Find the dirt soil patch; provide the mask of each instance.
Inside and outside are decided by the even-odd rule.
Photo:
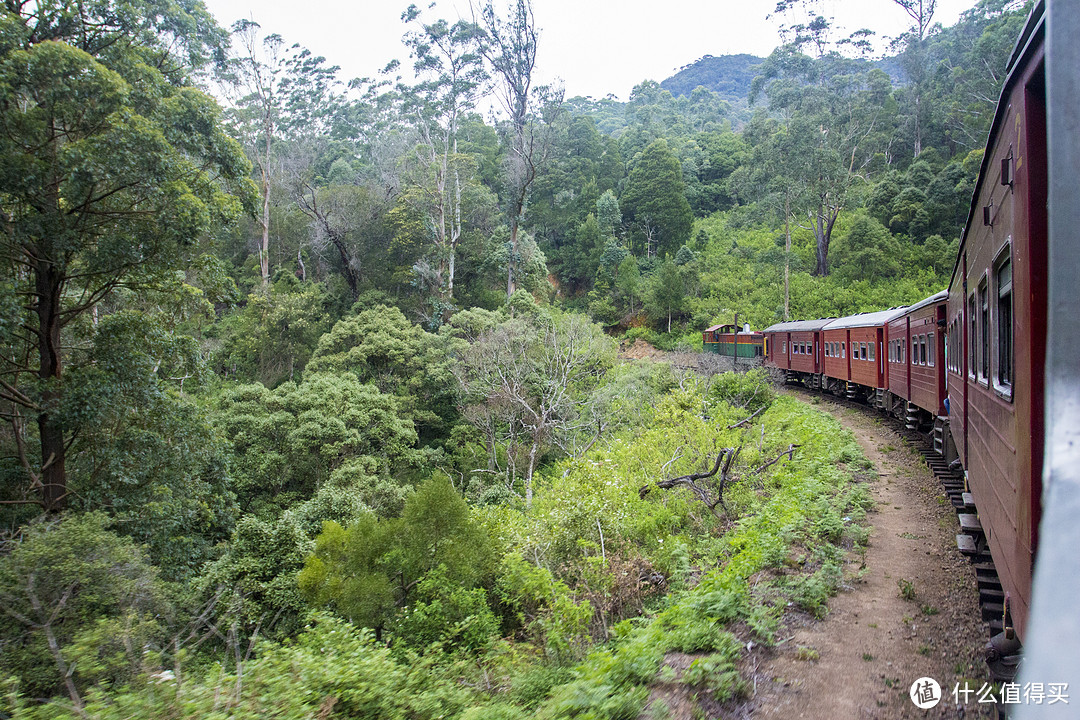
[[[974,571],[956,549],[957,518],[940,485],[910,444],[882,417],[865,408],[848,405],[794,390],[803,400],[836,417],[854,436],[878,473],[869,485],[876,504],[867,517],[872,529],[864,557],[852,552],[847,559],[844,590],[829,602],[829,613],[822,621],[797,616],[777,635],[781,643],[756,659],[754,699],[737,715],[766,719],[864,719],[994,717],[994,706],[972,702],[959,709],[950,696],[955,683],[967,680],[977,688],[990,680],[982,657],[989,630],[981,620]],[[937,679],[945,695],[938,707],[924,711],[913,706],[908,693],[913,682],[924,675]]]
[[[624,342],[620,348],[618,355],[621,359],[638,360],[644,359],[655,360],[663,360],[667,359],[667,353],[654,347],[645,340],[639,337],[632,342],[628,344]]]

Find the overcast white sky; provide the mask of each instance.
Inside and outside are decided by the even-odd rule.
[[[541,29],[537,68],[541,82],[562,78],[568,97],[579,95],[601,98],[610,93],[625,101],[635,85],[646,79],[661,81],[702,56],[744,53],[766,56],[778,43],[776,19],[765,19],[776,7],[776,0],[533,0],[537,24]],[[342,78],[374,77],[391,59],[399,59],[411,79],[407,50],[399,42],[405,28],[400,17],[410,0],[304,0],[288,2],[277,0],[204,0],[220,24],[227,27],[239,18],[253,18],[267,32],[277,32],[289,43],[298,43],[342,69]],[[892,0],[816,0],[847,33],[864,27],[889,37],[902,33],[910,19]],[[976,0],[939,0],[934,20],[950,26]],[[424,16],[452,20],[469,14],[468,0],[442,0]],[[430,0],[417,0],[416,5],[424,9]]]

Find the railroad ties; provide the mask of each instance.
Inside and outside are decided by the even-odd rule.
[[[944,459],[939,449],[943,447],[943,439],[939,437],[937,431],[929,438],[923,434],[906,428],[902,433],[923,457],[927,465],[941,483],[946,496],[956,512],[959,530],[956,539],[958,550],[969,558],[976,576],[982,619],[988,624],[990,637],[1004,631],[1004,594],[991,556],[973,498],[966,488],[964,471],[960,467],[952,468]]]

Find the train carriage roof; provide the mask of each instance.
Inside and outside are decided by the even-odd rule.
[[[908,311],[908,306],[875,312],[863,313],[832,320],[823,328],[827,330],[861,327],[871,327],[885,324]]]
[[[948,290],[945,289],[925,299],[906,308],[906,310],[901,314],[905,315],[937,303],[944,302],[948,299]]]
[[[832,318],[813,320],[784,322],[772,325],[764,329],[762,333],[788,332],[811,331],[819,330],[832,321]]]

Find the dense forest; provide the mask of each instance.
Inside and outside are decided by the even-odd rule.
[[[403,6],[401,31],[411,56],[375,77],[348,80],[316,53],[247,21],[222,29],[199,0],[14,0],[0,8],[0,350],[0,677],[2,717],[636,718],[658,685],[694,687],[704,705],[739,702],[749,691],[738,661],[746,643],[772,643],[787,611],[820,614],[841,581],[840,557],[866,544],[865,458],[833,421],[772,390],[763,374],[697,374],[675,364],[619,360],[619,343],[642,339],[665,351],[700,352],[702,328],[737,317],[753,325],[881,309],[922,299],[946,286],[1009,54],[1029,6],[1012,0],[979,0],[952,28],[933,23],[933,4],[902,1],[912,24],[897,29],[887,63],[868,61],[864,34],[840,38],[825,17],[799,22],[799,0],[780,2],[783,33],[769,58],[705,58],[677,83],[642,81],[627,102],[573,98],[533,78],[539,37],[528,0],[485,1],[468,21]],[[697,658],[677,676],[663,662],[669,650]]]

